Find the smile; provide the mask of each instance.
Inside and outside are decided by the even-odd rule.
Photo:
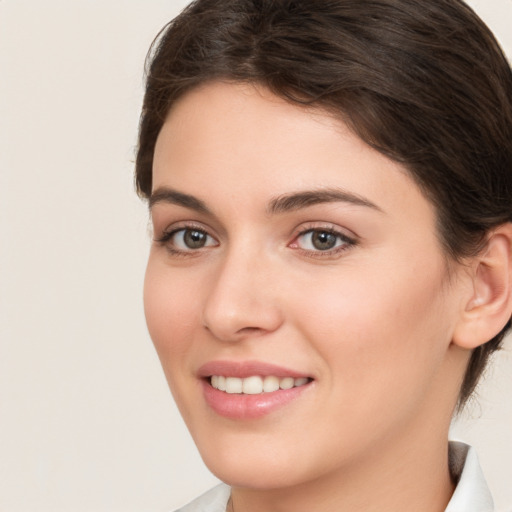
[[[261,361],[237,361],[215,360],[205,364],[197,370],[197,376],[201,384],[203,397],[207,406],[218,415],[234,420],[253,420],[261,418],[273,412],[289,406],[303,396],[310,396],[315,388],[316,377],[296,369],[288,368]]]
[[[280,390],[286,390],[306,385],[311,379],[304,377],[297,378],[289,377],[280,378],[276,376],[269,375],[264,377],[258,376],[250,376],[246,378],[242,378],[230,376],[214,375],[210,377],[210,383],[212,387],[220,391],[230,394],[240,394],[255,395],[274,392]]]

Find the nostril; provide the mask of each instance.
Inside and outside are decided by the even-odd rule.
[[[264,334],[266,331],[265,329],[257,327],[244,327],[237,330],[233,330],[232,332],[223,331],[218,328],[211,328],[207,325],[204,325],[204,327],[210,334],[219,339],[223,341],[239,341],[245,338],[256,337]]]
[[[248,334],[260,331],[264,330],[263,329],[256,327],[244,327],[237,332],[241,333],[245,333]]]

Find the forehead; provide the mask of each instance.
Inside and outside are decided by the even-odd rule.
[[[409,212],[432,216],[432,207],[403,167],[371,148],[353,133],[344,123],[323,111],[307,109],[290,103],[255,85],[217,82],[204,85],[186,94],[175,104],[167,117],[157,140],[153,168],[153,190],[163,187],[169,187],[197,197],[207,203],[230,204],[242,209],[256,203],[262,205],[274,197],[300,190],[338,187],[367,199],[383,210]]]

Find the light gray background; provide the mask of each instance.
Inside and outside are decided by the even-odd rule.
[[[201,462],[173,404],[146,330],[142,310],[141,288],[148,245],[146,208],[133,193],[132,174],[137,122],[142,95],[142,72],[144,55],[156,32],[188,2],[177,0],[0,0],[0,510],[12,512],[170,511],[216,482]],[[493,373],[481,389],[480,403],[455,426],[454,435],[475,444],[500,508],[512,504],[512,351],[511,342],[496,362]],[[494,30],[508,54],[512,56],[512,0],[474,0],[470,2]]]

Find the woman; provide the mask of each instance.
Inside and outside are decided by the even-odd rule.
[[[148,327],[177,404],[207,466],[225,483],[181,510],[186,511],[398,511],[489,511],[493,504],[472,449],[447,441],[450,419],[472,393],[490,354],[500,346],[512,316],[512,72],[491,33],[469,8],[459,0],[339,0],[320,2],[293,0],[197,0],[163,30],[150,57],[136,167],[138,192],[149,201],[154,233],[144,292]]]

